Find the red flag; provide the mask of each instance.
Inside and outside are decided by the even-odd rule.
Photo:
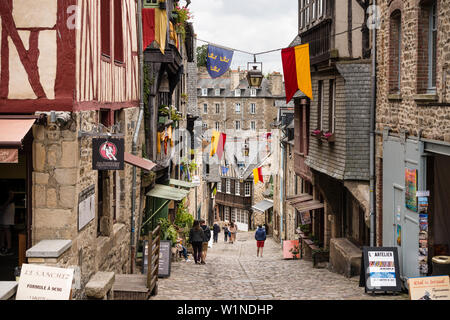
[[[219,140],[218,146],[216,152],[220,160],[222,159],[222,156],[224,151],[226,140],[226,134],[222,133],[221,134]]]
[[[155,9],[151,8],[146,8],[142,10],[143,33],[143,50],[145,50],[155,39]]]
[[[259,167],[258,170],[259,182],[260,180],[263,184],[264,183],[262,171],[262,167]]]
[[[284,74],[285,85],[286,101],[289,102],[298,90],[297,72],[295,55],[295,51],[294,46],[290,48],[286,48],[281,51],[283,68]]]

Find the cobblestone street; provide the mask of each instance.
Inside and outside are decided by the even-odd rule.
[[[374,299],[381,300],[403,300],[408,298],[407,294],[395,295],[381,295],[373,296],[364,293],[364,288],[359,287],[359,277],[348,278],[324,269],[313,269],[311,261],[297,260],[284,260],[282,255],[281,246],[269,237],[265,244],[263,258],[256,257],[256,246],[253,232],[244,233],[240,232],[237,236],[237,240],[234,244],[224,243],[223,238],[223,233],[219,234],[219,243],[208,249],[206,265],[195,265],[191,255],[188,262],[183,261],[172,263],[171,276],[167,278],[159,279],[158,295],[151,299],[156,300],[273,300],[277,299],[286,300],[369,300]]]

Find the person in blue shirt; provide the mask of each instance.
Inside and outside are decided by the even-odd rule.
[[[258,256],[262,257],[263,255],[263,251],[264,245],[266,238],[266,233],[265,229],[262,228],[262,225],[259,225],[258,228],[255,233],[255,237],[257,244],[257,258]]]

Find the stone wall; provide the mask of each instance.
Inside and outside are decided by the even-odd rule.
[[[133,166],[126,164],[123,171],[113,171],[105,172],[105,181],[103,185],[104,201],[103,216],[101,220],[100,236],[97,234],[98,218],[98,172],[92,169],[92,137],[77,137],[80,130],[89,131],[92,125],[97,123],[98,113],[94,111],[84,111],[71,114],[74,121],[70,129],[61,129],[50,124],[46,126],[33,126],[33,221],[32,240],[33,246],[42,240],[66,239],[72,241],[72,246],[65,255],[62,264],[80,266],[82,288],[97,271],[113,271],[117,273],[130,273],[130,239],[132,174]],[[95,186],[96,217],[82,229],[78,231],[78,197],[81,192],[92,185]],[[138,108],[128,108],[121,111],[119,115],[125,137],[125,151],[131,153],[133,136],[138,114]],[[142,208],[140,201],[140,169],[137,170],[136,218]],[[139,140],[142,143],[144,130],[142,125]],[[138,143],[138,155],[141,155],[142,144]],[[117,187],[113,195],[113,181]],[[116,211],[115,220],[113,216],[114,205]],[[75,293],[82,298],[83,292]]]

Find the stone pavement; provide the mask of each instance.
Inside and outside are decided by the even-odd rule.
[[[395,295],[374,295],[364,293],[364,288],[359,287],[359,277],[348,278],[324,269],[318,269],[312,268],[312,262],[303,260],[284,260],[281,249],[281,245],[270,238],[266,240],[263,257],[256,257],[256,244],[254,238],[254,232],[238,232],[237,241],[233,244],[223,242],[223,233],[219,233],[219,242],[208,249],[206,265],[197,265],[192,261],[182,261],[172,263],[171,274],[169,278],[159,278],[158,283],[158,295],[153,297],[152,300],[373,300],[404,300],[408,298],[407,294]],[[188,259],[192,260],[191,254]]]

